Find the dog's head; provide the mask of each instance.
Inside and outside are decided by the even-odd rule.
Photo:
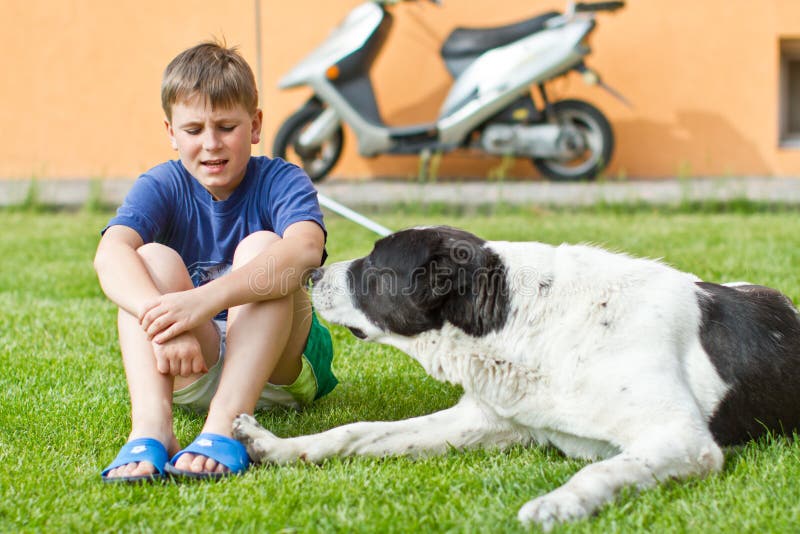
[[[482,336],[503,326],[508,315],[509,299],[505,267],[499,256],[487,247],[485,241],[467,232],[449,227],[429,227],[404,230],[377,241],[369,256],[350,261],[337,263],[316,273],[311,297],[316,308],[323,317],[332,322],[346,326],[358,337],[378,340],[387,335],[413,336],[431,330],[440,329],[447,321],[473,336]]]

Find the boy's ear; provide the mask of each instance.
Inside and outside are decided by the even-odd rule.
[[[177,150],[177,143],[174,136],[174,132],[170,121],[165,118],[164,120],[164,124],[173,150]]]
[[[251,124],[251,144],[255,145],[259,143],[260,139],[262,126],[263,114],[261,109],[257,109],[255,114],[253,116]]]

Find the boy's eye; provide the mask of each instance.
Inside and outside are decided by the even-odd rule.
[[[226,132],[230,132],[234,130],[235,129],[235,125],[227,126],[229,125],[222,125],[219,127],[222,131]]]
[[[196,135],[200,133],[200,129],[186,129],[184,130],[187,134],[192,135]]]

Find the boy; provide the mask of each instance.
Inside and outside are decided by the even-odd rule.
[[[262,119],[253,72],[235,49],[214,43],[202,43],[179,54],[166,68],[161,90],[167,134],[180,159],[157,166],[140,177],[103,233],[94,262],[102,290],[117,306],[120,344],[131,399],[132,429],[127,443],[102,475],[105,482],[132,482],[162,477],[166,473],[195,478],[216,478],[244,471],[250,462],[242,445],[230,437],[233,417],[271,404],[302,406],[329,392],[337,383],[331,371],[332,349],[329,332],[317,322],[303,284],[306,274],[324,261],[326,235],[315,191],[304,171],[282,160],[251,156],[251,145],[259,142]],[[209,410],[202,432],[190,446],[181,451],[172,427],[172,404]]]

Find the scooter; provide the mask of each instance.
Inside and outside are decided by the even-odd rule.
[[[309,86],[315,94],[282,124],[274,139],[273,154],[301,165],[314,182],[324,179],[338,161],[343,147],[343,123],[353,129],[361,156],[371,157],[383,154],[419,154],[425,163],[434,155],[464,148],[495,156],[529,158],[543,175],[554,180],[585,180],[595,178],[610,161],[614,143],[612,128],[602,112],[587,102],[573,99],[549,102],[544,83],[574,70],[580,72],[586,82],[599,85],[627,104],[626,100],[583,63],[590,50],[586,40],[595,27],[595,12],[615,11],[625,5],[622,1],[579,3],[569,1],[564,13],[551,11],[515,24],[487,29],[456,28],[442,45],[441,55],[454,82],[434,123],[391,128],[382,121],[368,73],[390,31],[393,17],[388,8],[402,0],[371,0],[356,6],[319,46],[278,82],[281,89]],[[537,87],[543,104],[537,105],[532,96],[532,85]],[[441,0],[429,0],[440,5]]]

